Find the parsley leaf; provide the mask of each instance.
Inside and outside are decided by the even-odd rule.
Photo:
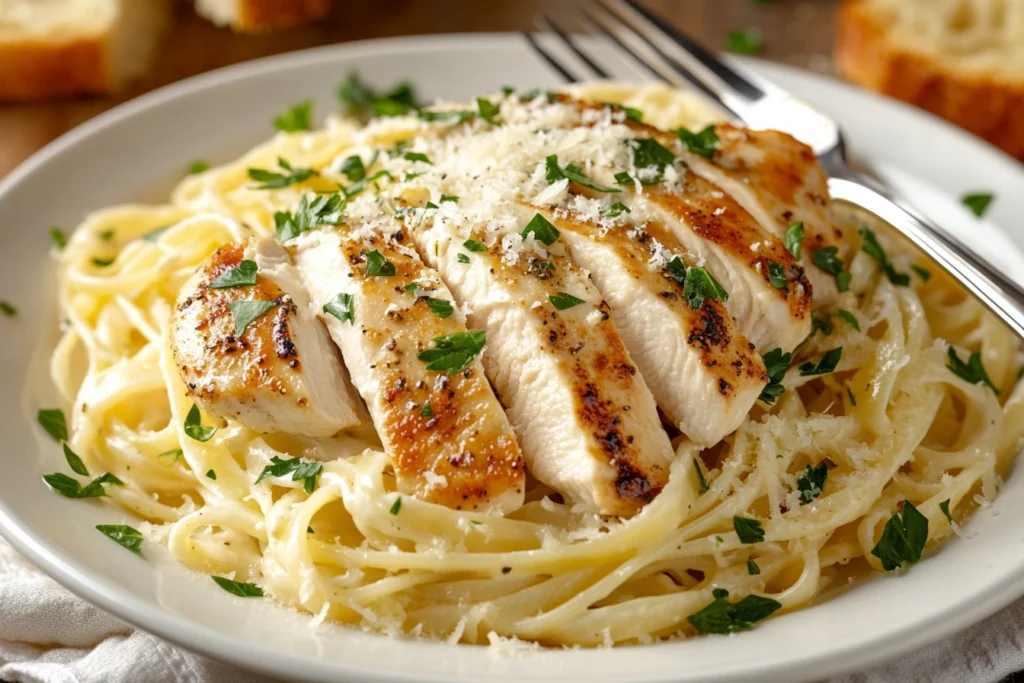
[[[0,311],[4,316],[9,318],[17,315],[17,309],[10,303],[4,300],[0,300]]]
[[[601,102],[602,105],[611,109],[624,112],[626,119],[639,123],[643,123],[643,113],[641,110],[623,105],[618,103],[606,102]]]
[[[844,262],[837,257],[838,247],[834,246],[829,246],[817,250],[812,253],[812,260],[815,265],[827,273],[835,276],[837,283],[837,289],[841,292],[848,291],[851,278],[850,272],[844,269]]]
[[[759,400],[771,405],[785,390],[781,383],[792,361],[792,353],[783,353],[780,347],[770,351],[762,357],[769,377],[769,384],[762,389]]]
[[[113,264],[116,258],[104,258],[94,257],[92,259],[92,263],[97,266],[101,267],[105,267]]]
[[[96,529],[125,548],[137,554],[141,554],[141,548],[143,540],[142,534],[137,530],[130,526],[124,525],[96,525]]]
[[[432,163],[427,155],[422,153],[416,152],[407,152],[403,154],[403,159],[413,162],[421,162],[429,164],[433,164]]]
[[[754,576],[756,575],[760,575],[761,572],[759,567],[753,559],[748,559],[746,564],[747,568],[748,575]]]
[[[807,504],[818,498],[822,493],[824,489],[828,474],[828,468],[826,463],[822,462],[816,467],[808,465],[805,471],[798,479],[797,484],[799,493],[799,497],[802,504]]]
[[[454,311],[452,303],[448,300],[428,297],[424,297],[425,300],[429,309],[440,318],[444,319],[452,315]]]
[[[258,268],[257,263],[251,260],[242,260],[239,265],[223,273],[208,285],[210,289],[220,289],[255,285]]]
[[[857,402],[854,394],[850,388],[847,388],[847,394],[853,408],[857,406]]]
[[[784,238],[784,244],[786,248],[795,259],[800,259],[802,254],[802,244],[805,237],[804,226],[802,222],[792,222],[787,231]]]
[[[187,174],[190,175],[200,174],[210,169],[210,164],[204,160],[193,160],[187,167]]]
[[[531,232],[539,240],[549,246],[559,239],[560,233],[557,228],[553,225],[538,212],[528,223],[521,233],[525,239]]]
[[[371,113],[375,116],[396,116],[404,114],[418,107],[411,84],[405,81],[397,83],[388,91],[379,93],[363,85],[355,73],[350,73],[346,79],[338,87],[337,94],[340,100],[346,107],[347,113],[357,115]]]
[[[763,596],[749,595],[734,604],[727,600],[729,593],[726,589],[715,589],[713,593],[714,599],[709,605],[688,617],[688,622],[698,631],[702,633],[727,634],[751,629],[755,623],[769,616],[783,606],[777,601]]]
[[[625,213],[631,213],[631,209],[621,202],[620,201],[616,201],[608,207],[602,210],[602,214],[610,218],[615,218],[620,216]]]
[[[394,264],[387,260],[377,249],[367,252],[362,252],[366,259],[365,273],[369,276],[394,276],[396,272]]]
[[[49,234],[52,245],[58,250],[63,250],[67,243],[67,239],[62,230],[57,226],[49,226]]]
[[[706,479],[701,466],[697,458],[695,456],[693,460],[693,465],[698,478],[698,482],[701,494],[709,491],[709,485]]]
[[[473,117],[474,112],[467,110],[428,111],[421,110],[416,113],[419,119],[426,122],[441,122],[462,123]]]
[[[787,290],[788,282],[783,265],[774,261],[769,261],[768,266],[769,280],[771,285],[779,289]]]
[[[844,309],[839,309],[836,314],[857,331],[861,331],[858,319],[856,317],[852,312]]]
[[[976,384],[982,382],[988,386],[994,391],[996,395],[1001,394],[999,390],[993,383],[989,377],[981,359],[980,353],[975,352],[970,355],[967,363],[964,363],[959,357],[955,349],[950,347],[947,353],[949,362],[946,367],[962,379],[972,384]]]
[[[765,535],[761,525],[760,521],[751,519],[734,516],[733,519],[734,528],[741,543],[746,544],[752,544],[762,542]]]
[[[81,459],[66,443],[62,443],[65,458],[71,470],[77,474],[84,476],[89,476],[89,472]]]
[[[457,258],[458,262],[463,263],[470,263],[470,259],[467,255],[462,253],[458,253]]]
[[[761,53],[764,47],[763,37],[759,29],[755,27],[744,27],[730,31],[727,35],[727,49],[731,52],[738,54],[752,55]]]
[[[221,576],[212,575],[211,578],[224,590],[238,597],[263,597],[264,593],[263,589],[256,585],[251,583],[238,582]]]
[[[563,179],[567,179],[584,187],[592,189],[599,192],[614,193],[621,192],[618,188],[599,185],[587,178],[579,167],[570,164],[563,169],[559,166],[557,155],[548,155],[545,160],[546,174],[546,178],[549,183],[553,183]]]
[[[279,189],[287,187],[293,184],[299,184],[318,174],[314,169],[306,168],[293,168],[287,160],[278,157],[278,165],[286,173],[281,173],[264,169],[254,168],[249,168],[247,172],[250,179],[263,184],[257,185],[255,189],[262,190]]]
[[[894,284],[900,286],[908,286],[910,282],[909,275],[897,271],[891,262],[883,248],[879,242],[875,233],[866,227],[861,227],[859,231],[862,238],[862,243],[861,250],[877,262],[883,269],[889,280]]]
[[[715,149],[720,140],[713,125],[709,125],[697,133],[692,132],[685,128],[681,128],[677,131],[677,135],[680,141],[690,152],[709,159],[713,157]]]
[[[355,183],[366,177],[366,168],[360,156],[356,155],[346,157],[340,168],[340,172],[351,182]]]
[[[401,496],[397,496],[389,511],[391,515],[397,516],[398,515],[402,505],[402,500]]]
[[[665,166],[673,163],[675,159],[673,152],[663,146],[653,138],[645,138],[641,139],[631,139],[627,141],[632,151],[633,165],[639,169],[654,167],[661,171]]]
[[[481,242],[473,239],[468,239],[462,244],[468,251],[475,252],[484,252],[487,250],[485,245]]]
[[[355,313],[353,303],[353,295],[340,292],[335,298],[323,306],[323,311],[332,315],[340,321],[354,324]]]
[[[420,416],[428,418],[433,417],[433,412],[432,408],[428,402],[422,406],[420,412]]]
[[[455,203],[459,203],[459,197],[455,195],[446,194],[442,194],[439,200],[439,203],[450,202]]]
[[[560,311],[569,309],[581,304],[585,303],[585,301],[565,292],[560,292],[556,295],[549,295],[549,300],[554,307]]]
[[[662,274],[667,278],[674,280],[680,284],[685,283],[686,279],[687,268],[680,256],[676,256],[666,264]]]
[[[278,212],[274,214],[275,227],[279,241],[286,242],[305,232],[309,231],[320,225],[335,225],[340,223],[345,200],[340,194],[334,193],[330,195],[318,195],[311,200],[305,195],[300,198],[297,209],[294,213]]]
[[[911,269],[920,277],[923,282],[929,281],[931,277],[931,272],[923,267],[916,265],[910,265]]]
[[[828,318],[820,316],[815,313],[812,313],[812,329],[815,331],[820,331],[825,335],[830,335],[834,330],[834,326]]]
[[[799,369],[801,376],[812,376],[828,374],[835,370],[842,356],[842,347],[837,347],[826,352],[816,365],[809,361],[800,365]]]
[[[704,267],[692,267],[687,270],[684,292],[684,296],[692,309],[696,310],[702,307],[706,300],[720,300],[724,302],[728,300],[728,294],[721,284]]]
[[[93,480],[83,488],[77,480],[69,476],[61,473],[43,475],[44,481],[56,492],[68,498],[86,498],[101,497],[106,495],[104,485],[125,485],[122,481],[112,474],[106,473]]]
[[[950,503],[950,499],[947,499],[939,503],[940,509],[946,518],[950,525],[954,524],[952,519],[949,507]]]
[[[160,453],[156,455],[156,458],[170,457],[173,456],[172,463],[179,458],[183,456],[183,450],[180,448],[175,448]]]
[[[965,206],[979,218],[985,214],[989,206],[994,199],[994,195],[990,193],[976,193],[964,195],[961,200],[962,204]]]
[[[499,114],[500,108],[485,98],[479,97],[476,100],[480,117],[489,123],[497,125],[495,118]]]
[[[212,480],[216,480],[217,478],[216,472],[212,469],[209,469],[206,473],[206,477]]]
[[[486,332],[479,330],[471,330],[437,337],[432,340],[434,347],[418,353],[417,358],[427,364],[426,369],[433,371],[458,372],[467,367],[482,350],[486,342]]]
[[[306,100],[293,106],[274,119],[273,124],[275,128],[279,131],[292,133],[302,131],[309,130],[311,126],[313,100]]]
[[[317,481],[322,471],[322,463],[307,461],[301,458],[283,459],[275,456],[270,459],[272,464],[265,467],[257,479],[255,483],[259,483],[266,477],[282,477],[288,474],[292,474],[291,481],[304,480],[304,490],[308,493],[312,493],[316,486]]]
[[[235,326],[235,335],[240,338],[248,326],[253,322],[269,311],[277,306],[279,302],[275,300],[246,300],[242,301],[235,301],[229,302],[228,306],[233,318]]]
[[[906,564],[911,564],[919,561],[928,539],[928,519],[917,510],[909,500],[904,500],[902,516],[898,513],[893,515],[887,522],[881,537],[870,553],[881,561],[883,568],[887,571],[892,571]]]
[[[184,430],[187,436],[197,441],[202,442],[209,441],[217,431],[217,427],[211,426],[202,427],[201,420],[201,415],[198,406],[194,403],[186,417],[184,424]]]
[[[43,428],[54,440],[59,442],[66,441],[68,437],[65,415],[61,409],[45,409],[37,411],[37,421]]]

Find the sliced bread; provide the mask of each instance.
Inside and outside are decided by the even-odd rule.
[[[288,27],[321,19],[327,16],[331,9],[331,0],[195,0],[196,12],[219,26],[228,26],[239,33],[257,33]]]
[[[172,0],[0,0],[0,101],[16,101],[85,94],[107,94],[115,92],[147,72],[157,52],[160,40],[171,20]]]
[[[1024,160],[1024,0],[844,0],[840,9],[837,30],[836,61],[841,73],[859,84],[922,107],[957,124]]]

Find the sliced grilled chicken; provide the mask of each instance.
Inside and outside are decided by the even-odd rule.
[[[522,207],[526,238],[515,232],[484,248],[483,224],[457,229],[451,220],[426,221],[413,230],[422,257],[439,271],[458,299],[470,309],[468,317],[473,326],[487,331],[488,344],[483,363],[502,400],[533,476],[589,508],[606,514],[631,515],[656,496],[666,483],[673,454],[669,440],[661,427],[655,401],[629,355],[610,316],[609,308],[584,272],[574,265],[550,230],[530,230],[532,212]],[[466,246],[466,237],[482,242],[470,244],[475,251]]]
[[[706,267],[725,288],[728,293],[726,307],[743,333],[763,353],[778,347],[790,352],[809,335],[811,328],[811,290],[804,271],[778,239],[764,232],[749,214],[726,194],[697,175],[686,172],[682,179],[682,190],[674,191],[662,185],[651,185],[637,201],[652,224],[669,230],[687,251],[693,263]]]
[[[433,347],[433,340],[444,337],[470,343],[464,319],[438,275],[422,263],[412,248],[405,246],[401,227],[396,222],[388,235],[378,231],[323,230],[305,234],[290,243],[299,270],[318,310],[325,310],[324,319],[352,374],[353,382],[366,402],[377,431],[394,464],[398,488],[403,493],[452,508],[507,513],[521,506],[524,496],[525,467],[515,436],[470,344],[465,356],[447,365],[449,372],[433,370],[417,356]]]
[[[571,218],[546,214],[559,229],[574,261],[590,271],[592,279],[611,307],[613,319],[627,347],[663,412],[693,441],[701,445],[714,445],[740,425],[768,380],[764,365],[753,345],[736,328],[722,302],[708,299],[695,310],[684,296],[682,247],[672,233],[653,223],[641,229],[620,225],[606,229]]]
[[[728,193],[736,202],[750,213],[767,232],[782,240],[793,223],[802,223],[804,234],[801,251],[801,259],[813,288],[814,304],[817,308],[831,303],[837,295],[836,278],[813,265],[812,254],[823,247],[839,244],[842,234],[833,224],[826,175],[811,149],[787,134],[777,131],[755,131],[721,123],[715,127],[719,140],[710,159],[686,151],[683,156],[692,170]]]
[[[285,252],[273,239],[266,238],[223,246],[208,259],[182,289],[171,323],[173,355],[189,394],[210,413],[240,422],[259,432],[283,432],[314,436],[328,436],[363,423],[366,415],[349,381],[341,360],[322,323],[309,311],[308,296]],[[248,317],[245,311],[232,312],[231,304],[245,301],[266,309],[239,333],[237,327]],[[256,268],[254,284],[229,285],[233,282],[252,282],[253,263]]]

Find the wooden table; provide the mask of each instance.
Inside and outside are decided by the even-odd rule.
[[[321,24],[259,36],[239,36],[215,27],[193,15],[187,3],[180,3],[173,33],[168,37],[154,75],[119,98],[92,98],[23,105],[0,105],[0,178],[19,163],[59,135],[120,102],[170,82],[233,63],[298,49],[356,40],[401,35],[455,32],[522,30],[532,28],[533,16],[540,11],[553,12],[570,4],[562,0],[379,0],[366,2],[339,0],[336,14]],[[745,26],[759,27],[765,38],[764,57],[819,71],[829,71],[834,17],[837,0],[660,0],[646,0],[647,5],[668,17],[710,46],[724,48],[727,32]]]

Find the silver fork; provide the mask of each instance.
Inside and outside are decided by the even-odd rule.
[[[855,212],[872,214],[890,224],[976,296],[1019,336],[1024,338],[1024,289],[988,264],[971,249],[940,228],[881,184],[851,168],[847,161],[843,138],[838,124],[774,84],[739,73],[693,40],[634,0],[597,0],[597,4],[579,7],[583,14],[582,22],[593,33],[611,41],[655,76],[672,84],[693,86],[717,103],[733,121],[757,129],[774,129],[786,132],[811,147],[829,175],[829,190],[834,202],[845,204]],[[573,36],[548,17],[539,17],[541,27],[558,38],[590,71],[587,77],[606,78],[610,76]],[[573,68],[529,34],[525,34],[532,48],[569,82],[579,81]]]

